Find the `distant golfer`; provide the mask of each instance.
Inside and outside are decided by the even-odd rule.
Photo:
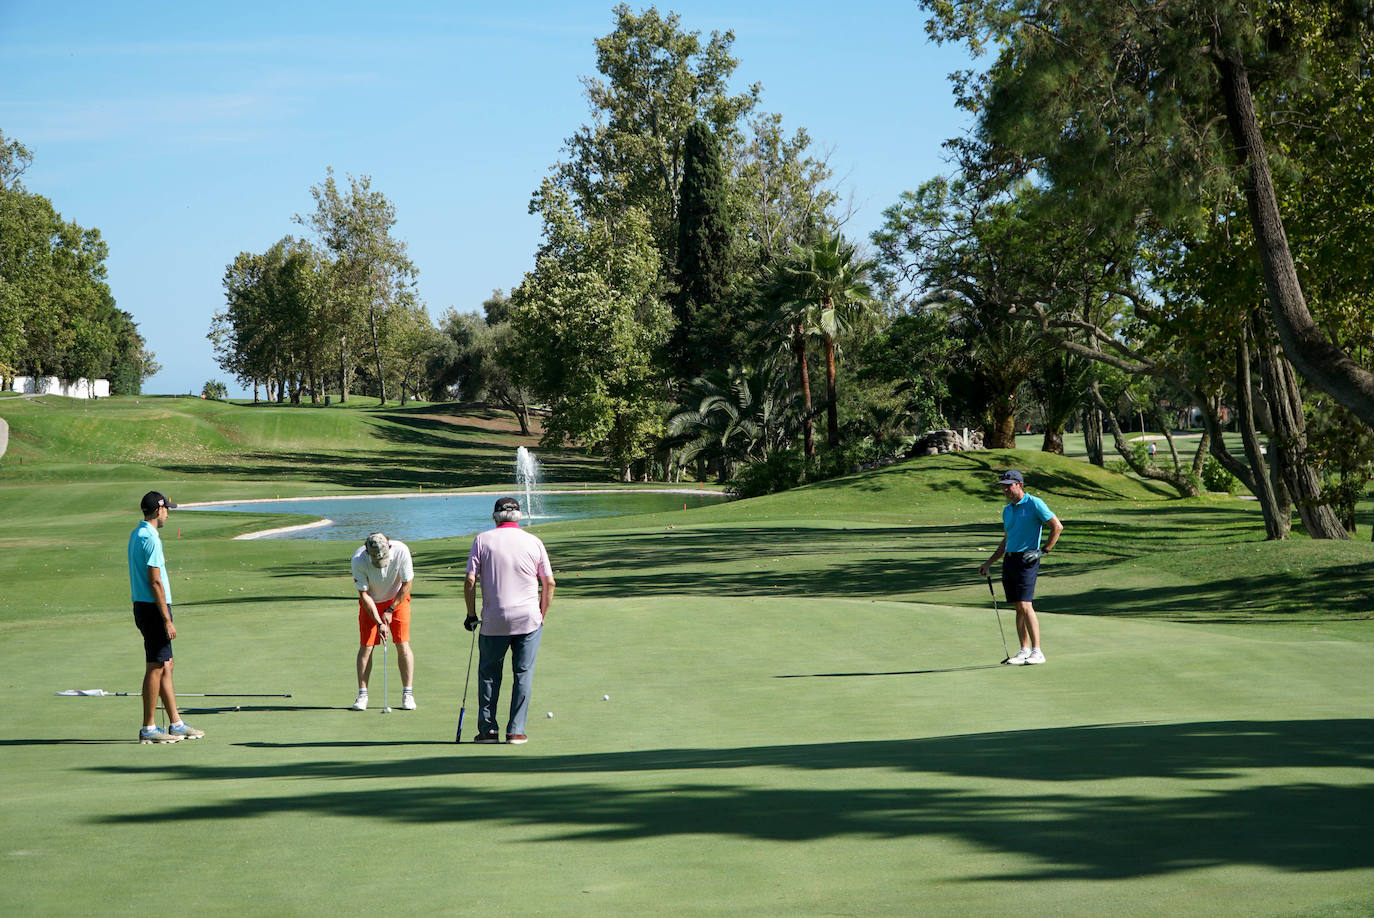
[[[127,552],[134,620],[143,637],[146,665],[142,688],[143,725],[138,737],[141,744],[178,742],[183,739],[200,739],[206,734],[182,721],[176,702],[173,679],[174,666],[172,644],[177,635],[172,616],[172,598],[164,553],[159,531],[165,525],[169,510],[178,506],[156,491],[150,491],[141,498],[142,522],[131,532]],[[155,724],[156,704],[160,697],[171,723],[165,731]]]
[[[507,744],[527,743],[526,725],[534,668],[544,623],[556,586],[547,552],[541,540],[517,526],[521,516],[518,501],[507,496],[496,501],[493,516],[495,528],[479,534],[473,542],[468,560],[464,590],[467,614],[464,624],[469,631],[480,624],[476,610],[477,582],[481,581],[482,605],[479,638],[478,731],[474,743],[499,743],[496,708],[499,700],[505,654],[510,649],[514,682],[506,731]]]
[[[411,552],[403,542],[388,539],[382,532],[373,532],[351,557],[351,571],[358,594],[360,646],[356,660],[358,691],[352,710],[366,711],[369,699],[368,687],[372,666],[373,648],[384,640],[393,640],[398,653],[398,665],[403,687],[402,710],[415,710],[417,706],[413,694],[414,659],[410,644],[411,591],[414,575]]]
[[[1053,549],[1063,529],[1063,525],[1044,501],[1025,492],[1023,475],[1020,471],[1010,470],[1003,473],[999,482],[1009,503],[1001,511],[1005,534],[1000,545],[991,558],[980,566],[980,575],[986,577],[989,569],[999,558],[1003,558],[1002,579],[1006,600],[1015,606],[1017,631],[1021,644],[1020,652],[1004,661],[1011,665],[1043,664],[1046,660],[1040,646],[1040,631],[1033,601],[1041,555]],[[1049,537],[1041,550],[1042,528],[1047,523],[1051,529]]]

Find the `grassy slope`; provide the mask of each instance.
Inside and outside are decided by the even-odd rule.
[[[284,475],[237,477],[211,472],[253,411],[178,401],[173,421],[216,458],[170,457],[177,469],[91,463],[40,444],[98,442],[33,408],[0,411],[26,439],[27,469],[0,460],[0,497],[13,519],[0,564],[12,588],[0,600],[0,622],[9,646],[3,725],[7,786],[0,878],[23,914],[100,914],[154,904],[130,859],[164,844],[175,853],[156,879],[190,891],[182,907],[206,914],[316,914],[368,906],[383,912],[582,914],[986,914],[1012,906],[1021,914],[1369,914],[1374,848],[1362,818],[1374,802],[1374,723],[1368,717],[1374,551],[1368,543],[1263,543],[1252,503],[1214,497],[1184,502],[1082,463],[1027,453],[934,457],[771,498],[674,514],[543,527],[561,582],[539,669],[531,745],[517,749],[451,745],[468,639],[457,625],[465,539],[417,545],[417,713],[389,717],[348,714],[354,639],[343,545],[228,542],[243,526],[209,514],[176,514],[167,540],[178,605],[179,689],[294,693],[228,710],[222,701],[186,699],[208,740],[159,749],[131,743],[137,700],[53,698],[60,687],[137,690],[121,558],[133,500],[147,485],[197,497],[339,490],[339,455],[372,455],[369,466],[422,472],[463,463],[459,450],[509,454],[443,428],[398,450],[355,427],[395,423],[365,411],[277,426],[276,442],[315,456]],[[996,546],[998,501],[989,472],[1019,464],[1069,526],[1041,589],[1049,666],[1023,672],[997,666],[1001,644],[977,565]],[[316,455],[301,424],[345,424]],[[368,872],[380,851],[401,851],[401,865]],[[230,452],[272,456],[250,438]]]

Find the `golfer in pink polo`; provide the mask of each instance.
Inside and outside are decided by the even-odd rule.
[[[505,496],[496,501],[493,516],[496,528],[480,533],[473,541],[467,566],[464,594],[468,614],[463,625],[470,631],[479,626],[478,731],[474,743],[499,743],[496,713],[506,652],[511,650],[513,685],[505,742],[512,744],[527,743],[526,726],[533,672],[544,621],[554,594],[555,582],[547,552],[541,540],[518,527],[521,516],[518,500]],[[479,621],[476,610],[477,582],[481,581],[482,613]]]

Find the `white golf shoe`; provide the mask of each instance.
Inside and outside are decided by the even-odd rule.
[[[1006,665],[1010,665],[1019,666],[1027,663],[1032,654],[1031,649],[1022,647],[1017,654],[1009,658],[1005,662]]]
[[[412,693],[404,693],[401,705],[401,710],[411,711],[416,710],[417,706]]]
[[[1041,650],[1037,648],[1032,650],[1023,662],[1027,665],[1042,664],[1047,661]]]
[[[368,706],[368,692],[359,692],[355,701],[351,707],[351,710],[358,711],[366,711]]]

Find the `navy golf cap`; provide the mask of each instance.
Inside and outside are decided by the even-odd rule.
[[[518,501],[512,497],[501,497],[495,503],[493,513],[499,513],[511,511],[519,511],[520,507]]]
[[[175,509],[178,505],[165,497],[162,493],[155,491],[150,491],[143,496],[141,502],[141,509],[145,517],[154,512],[161,507],[165,507],[168,509]]]
[[[1016,470],[1008,470],[1002,473],[999,484],[1003,485],[1014,484],[1024,484],[1024,479],[1022,473]]]

